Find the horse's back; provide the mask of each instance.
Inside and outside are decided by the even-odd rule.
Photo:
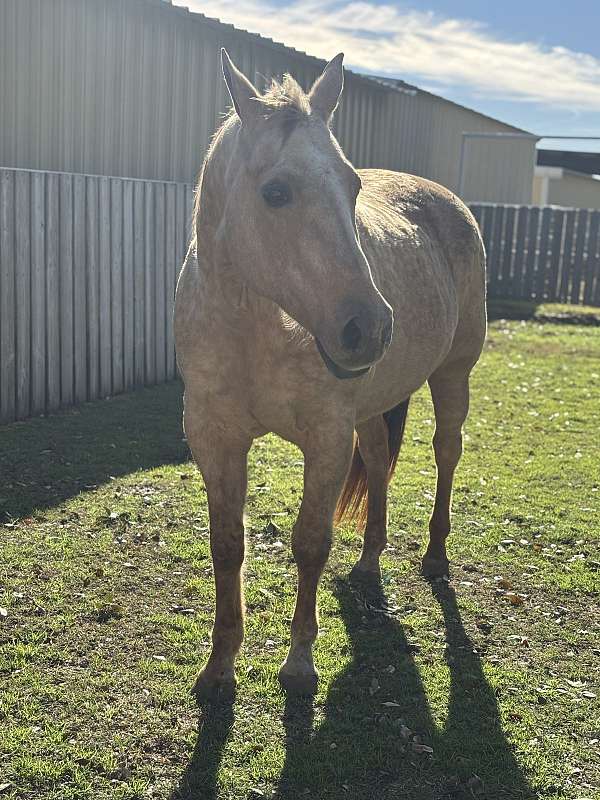
[[[476,221],[462,201],[442,186],[419,177],[382,170],[359,170],[362,186],[357,205],[357,220],[361,244],[369,261],[375,282],[394,310],[394,335],[390,349],[376,370],[369,393],[386,399],[401,398],[416,390],[437,368],[449,361],[475,362],[479,356],[485,334],[485,254]],[[364,397],[365,418],[373,411],[371,397]]]

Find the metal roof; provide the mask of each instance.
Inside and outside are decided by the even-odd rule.
[[[484,118],[500,124],[516,132],[529,133],[529,132],[476,110],[415,86],[401,79],[388,76],[372,75],[358,72],[345,68],[345,73],[351,75],[355,80],[364,81],[377,88],[390,90],[409,95],[423,94],[478,115]],[[285,51],[311,60],[322,69],[326,65],[327,61],[285,44],[264,36],[230,24],[213,17],[208,17],[200,12],[191,10],[186,6],[174,4],[172,0],[145,0],[153,5],[169,6],[174,12],[186,14],[193,19],[247,35],[271,46],[275,49]]]

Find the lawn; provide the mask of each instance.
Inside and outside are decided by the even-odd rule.
[[[526,320],[494,321],[472,384],[472,406],[455,492],[451,582],[427,583],[417,574],[434,490],[432,407],[425,390],[412,399],[405,442],[391,491],[390,544],[383,558],[383,599],[348,584],[347,575],[360,549],[359,535],[349,526],[339,529],[320,592],[321,630],[315,653],[322,680],[315,700],[287,700],[278,688],[277,669],[285,654],[296,584],[288,539],[301,494],[302,459],[297,449],[271,436],[256,442],[251,454],[248,506],[247,633],[238,665],[239,688],[234,704],[199,708],[188,691],[208,652],[213,600],[205,492],[181,434],[181,385],[171,384],[0,429],[0,797],[48,800],[167,799],[405,800],[596,799],[600,797],[600,640],[598,514],[600,506],[600,326],[565,323],[562,310]]]

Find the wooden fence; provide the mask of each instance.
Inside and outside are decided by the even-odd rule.
[[[176,373],[171,317],[176,277],[184,257],[189,235],[192,198],[191,186],[184,184],[8,169],[0,169],[0,422],[4,423],[172,378]]]
[[[600,211],[571,208],[479,204],[470,206],[480,226],[488,255],[488,292],[490,296],[527,300],[581,304],[600,305]]]

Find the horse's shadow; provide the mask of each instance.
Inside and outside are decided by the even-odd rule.
[[[411,644],[402,626],[390,615],[380,613],[387,608],[382,590],[359,591],[340,579],[334,588],[352,646],[352,661],[332,684],[326,701],[324,722],[312,733],[311,711],[289,699],[286,705],[287,756],[278,787],[278,800],[291,800],[305,793],[307,797],[391,800],[408,797],[421,800],[460,800],[468,798],[535,798],[501,728],[496,695],[484,676],[482,663],[464,629],[453,589],[445,583],[432,583],[432,593],[444,616],[446,639],[445,657],[450,681],[448,711],[443,727],[434,722]],[[365,698],[372,698],[365,713]]]
[[[224,748],[233,728],[234,723],[233,698],[229,698],[226,702],[205,706],[202,710],[199,725],[199,732],[192,758],[180,779],[177,788],[170,794],[170,800],[213,800],[217,794],[218,773]]]
[[[416,647],[411,644],[402,625],[387,611],[382,590],[363,590],[338,579],[334,588],[350,641],[352,662],[333,681],[323,709],[315,709],[313,699],[288,697],[284,708],[286,758],[274,796],[278,800],[296,800],[304,797],[319,800],[398,800],[408,798],[419,800],[534,800],[534,795],[501,728],[496,694],[485,678],[480,658],[465,632],[454,592],[447,584],[432,584],[432,593],[444,616],[446,636],[445,657],[449,682],[449,705],[444,725],[435,725],[414,655]],[[221,753],[231,728],[233,717],[230,706],[204,713],[196,750],[173,798],[194,800],[215,798]]]

